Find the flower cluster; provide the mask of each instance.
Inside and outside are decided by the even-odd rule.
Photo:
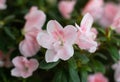
[[[120,45],[120,8],[119,10],[120,5],[112,2],[107,2],[103,0],[88,0],[84,6],[80,8],[78,4],[83,2],[80,0],[38,0],[38,2],[34,2],[38,5],[34,6],[31,2],[22,0],[20,1],[16,1],[16,4],[12,4],[9,0],[6,4],[6,0],[0,0],[0,11],[4,10],[7,14],[11,8],[16,7],[15,9],[20,7],[20,11],[16,10],[13,14],[6,17],[2,20],[2,16],[0,19],[0,38],[1,36],[0,45],[0,67],[4,67],[8,68],[13,67],[11,71],[11,75],[17,77],[22,77],[24,82],[25,78],[30,78],[34,73],[38,78],[38,73],[41,73],[41,77],[40,79],[44,82],[44,78],[46,79],[47,76],[53,79],[50,79],[51,82],[57,82],[59,79],[59,82],[89,82],[109,82],[113,76],[112,81],[120,82],[120,51],[119,53]],[[113,71],[114,75],[110,75],[111,71]],[[25,18],[24,22],[21,18]],[[0,73],[0,76],[4,77],[4,73],[2,76]],[[9,7],[11,3],[13,6]],[[25,17],[18,17],[23,15]],[[17,28],[22,26],[24,28]],[[0,14],[2,14],[5,12],[1,12]],[[10,26],[12,28],[6,28]],[[5,44],[2,44],[4,40]],[[46,70],[48,71],[43,71],[43,69]]]

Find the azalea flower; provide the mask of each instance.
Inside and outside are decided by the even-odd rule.
[[[61,0],[58,5],[58,8],[63,17],[67,19],[70,19],[72,11],[74,10],[74,5],[75,7],[76,0],[70,0],[72,1],[65,0]]]
[[[87,14],[85,13],[90,13],[96,21],[97,20],[98,20],[102,17],[103,13],[104,0],[89,0],[89,1],[86,5],[82,12],[83,15]]]
[[[41,32],[38,34],[37,39],[38,43],[43,47],[48,49],[47,50],[45,56],[46,62],[55,62],[59,60],[60,59],[64,60],[68,60],[69,58],[73,56],[74,52],[73,46],[71,46],[75,43],[76,37],[76,28],[74,26],[70,25],[68,25],[64,28],[55,20],[50,20],[47,25],[47,31]]]
[[[0,0],[0,10],[3,10],[7,8],[6,4],[6,0]]]
[[[19,51],[20,49],[21,54],[27,57],[29,57],[33,56],[39,51],[40,47],[37,42],[36,39],[38,32],[39,32],[43,31],[41,29],[45,22],[46,18],[46,16],[43,11],[36,9],[38,8],[33,6],[30,10],[28,14],[25,16],[26,21],[23,31],[23,35],[24,33],[25,39],[24,40],[20,42],[19,47]]]
[[[88,82],[108,82],[108,79],[107,78],[102,75],[104,74],[98,73],[97,73],[93,75],[89,75],[88,78]]]
[[[96,51],[98,45],[96,41],[95,42],[96,34],[96,33],[91,30],[91,27],[93,23],[93,18],[88,12],[83,18],[80,24],[80,25],[79,27],[76,23],[76,27],[78,28],[77,37],[78,37],[76,41],[76,44],[80,47],[78,48],[83,49],[87,50],[92,53]]]
[[[115,17],[118,12],[119,8],[118,5],[117,5],[113,3],[106,3],[104,7],[104,10],[103,15],[100,19],[99,22],[102,26],[107,27],[111,25]]]
[[[26,57],[20,56],[15,57],[12,61],[13,65],[14,63],[15,68],[11,70],[11,75],[13,76],[26,78],[32,75],[33,72],[38,68],[39,64],[37,60],[36,59],[32,59],[28,60]]]

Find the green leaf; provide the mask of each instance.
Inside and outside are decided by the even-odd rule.
[[[117,62],[120,58],[119,53],[116,47],[111,45],[110,47],[109,45],[107,49],[111,56],[114,61]]]
[[[64,71],[62,70],[58,70],[60,71],[57,71],[54,77],[53,82],[67,82],[67,77]]]
[[[79,76],[78,71],[76,68],[76,64],[72,64],[74,63],[74,59],[71,59],[71,62],[68,62],[69,66],[69,78],[70,76],[69,82],[80,82],[80,80]]]
[[[14,40],[17,39],[15,37],[9,29],[8,27],[4,27],[4,30],[7,35]]]
[[[75,58],[81,62],[83,64],[87,64],[89,62],[89,58],[84,54],[81,54],[78,52],[75,53]]]
[[[105,68],[103,64],[99,61],[97,60],[93,60],[92,63],[92,67],[95,72],[100,72],[105,73]]]
[[[87,78],[88,74],[87,71],[81,70],[81,81],[83,82],[87,82]]]
[[[48,63],[44,60],[40,62],[40,68],[43,69],[48,70],[56,66],[60,61],[49,63]]]

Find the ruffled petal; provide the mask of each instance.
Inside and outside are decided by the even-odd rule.
[[[15,68],[11,70],[11,75],[13,76],[20,77],[21,76],[20,71],[16,68]]]
[[[46,63],[47,62],[54,62],[58,61],[59,57],[57,56],[57,52],[54,50],[47,50],[45,56]]]
[[[69,58],[73,56],[74,52],[74,50],[72,46],[73,45],[65,44],[64,43],[64,47],[63,45],[60,50],[59,49],[57,55],[58,55],[60,59],[64,60],[68,60]]]
[[[64,30],[64,34],[65,42],[66,42],[71,45],[72,44],[74,44],[77,37],[77,30],[74,26],[70,25],[69,25],[65,27]]]
[[[80,25],[82,30],[87,32],[88,31],[89,32],[91,27],[93,23],[93,17],[88,13],[86,14],[85,15],[82,20]]]
[[[49,34],[45,31],[44,32],[40,32],[37,37],[37,40],[38,44],[45,48],[50,49],[52,45],[53,40]]]

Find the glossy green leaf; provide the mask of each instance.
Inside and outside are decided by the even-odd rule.
[[[117,62],[120,58],[118,50],[116,47],[111,45],[110,47],[109,45],[107,49],[111,56],[114,61]]]
[[[42,69],[48,70],[51,69],[57,65],[60,61],[49,63],[48,63],[44,60],[40,62],[40,66],[38,66]]]
[[[53,82],[67,82],[67,77],[64,71],[62,70],[58,70],[60,71],[57,71],[54,77]]]
[[[100,72],[105,73],[105,66],[104,66],[102,62],[101,64],[101,62],[97,60],[93,60],[92,63],[92,67],[95,72]]]

